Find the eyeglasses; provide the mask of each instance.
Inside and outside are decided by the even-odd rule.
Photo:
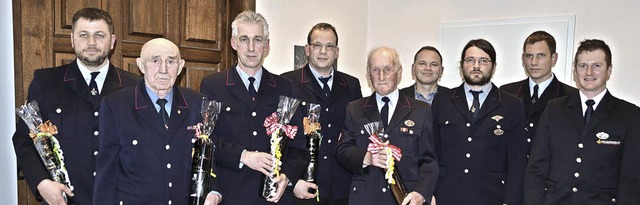
[[[310,43],[309,46],[314,50],[320,50],[324,47],[326,50],[331,51],[335,50],[337,47],[337,45],[329,44],[314,43]]]
[[[473,65],[477,62],[481,65],[485,66],[490,64],[493,62],[487,58],[481,58],[477,59],[472,57],[470,57],[463,60],[463,63],[467,65]]]

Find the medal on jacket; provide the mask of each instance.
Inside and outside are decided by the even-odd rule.
[[[500,136],[504,134],[504,130],[502,130],[500,125],[497,125],[495,131],[494,129],[494,134],[498,136]]]

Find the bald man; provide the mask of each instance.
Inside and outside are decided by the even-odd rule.
[[[361,204],[380,205],[397,204],[385,177],[385,170],[389,168],[386,162],[387,157],[384,152],[371,153],[366,150],[371,142],[368,134],[365,130],[364,125],[371,122],[383,121],[385,133],[389,143],[398,147],[402,150],[402,159],[396,162],[396,169],[404,183],[407,194],[403,200],[402,205],[411,205],[430,204],[438,175],[438,168],[433,148],[433,139],[431,131],[431,111],[428,104],[405,95],[400,95],[397,86],[401,80],[402,68],[397,52],[391,48],[382,47],[374,49],[369,53],[367,67],[367,77],[376,92],[370,96],[347,103],[346,116],[342,140],[336,149],[336,159],[342,167],[353,174],[353,179],[351,183],[352,191],[349,196],[349,204]]]
[[[178,47],[168,39],[158,38],[149,41],[142,47],[140,57],[136,59],[137,65],[144,77],[144,81],[136,86],[116,92],[104,98],[100,108],[100,116],[99,153],[97,159],[97,170],[93,204],[187,204],[190,180],[192,139],[195,133],[186,127],[202,121],[200,111],[203,95],[191,89],[174,86],[177,77],[181,72],[185,62],[181,57]],[[205,204],[218,204],[222,198],[218,194],[210,193]]]

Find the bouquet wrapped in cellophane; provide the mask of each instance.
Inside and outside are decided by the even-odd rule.
[[[42,161],[49,173],[51,180],[65,185],[73,191],[73,187],[71,184],[68,173],[65,166],[63,152],[57,139],[54,135],[57,134],[57,127],[47,120],[47,121],[43,123],[39,111],[38,103],[36,101],[32,101],[15,109],[16,113],[26,124],[30,130],[29,134]],[[68,205],[72,203],[72,199],[63,192],[62,194],[65,201]]]
[[[272,167],[273,171],[270,176],[265,177],[262,192],[262,196],[267,199],[271,198],[276,196],[277,189],[277,185],[274,180],[279,177],[282,163],[281,160],[283,150],[286,146],[285,136],[294,139],[297,132],[297,126],[292,126],[288,124],[301,102],[297,99],[285,96],[280,96],[277,110],[265,119],[264,126],[266,128],[266,132],[270,137],[270,152],[272,159]]]
[[[401,150],[400,148],[390,144],[388,139],[388,135],[385,133],[382,122],[378,121],[365,124],[364,127],[370,136],[369,137],[370,142],[368,146],[368,152],[375,154],[379,152],[384,152],[387,157],[386,164],[388,168],[386,169],[385,176],[394,196],[398,204],[402,204],[403,199],[407,195],[405,187],[403,182],[399,174],[395,165],[395,161],[400,161],[402,156]]]
[[[303,120],[304,129],[304,133],[307,139],[307,144],[306,148],[310,155],[310,161],[307,168],[305,173],[303,175],[302,179],[308,182],[315,183],[315,179],[317,166],[318,155],[320,144],[322,141],[322,136],[319,130],[321,130],[320,119],[321,106],[318,104],[311,103],[308,105],[307,116]],[[309,189],[308,192],[311,193],[316,193],[317,190]]]
[[[193,140],[192,161],[192,165],[190,191],[190,205],[203,205],[210,190],[209,189],[212,179],[215,175],[212,170],[213,156],[215,149],[215,145],[210,137],[216,123],[221,110],[222,102],[210,101],[203,97],[201,112],[203,122],[187,128],[195,130],[195,136]]]

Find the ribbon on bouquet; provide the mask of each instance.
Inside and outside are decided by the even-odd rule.
[[[296,134],[297,134],[297,126],[287,125],[285,125],[278,123],[277,113],[273,112],[271,115],[266,118],[264,122],[264,126],[266,130],[267,135],[271,135],[274,132],[280,129],[284,131],[285,135],[291,139],[294,139]]]
[[[368,145],[367,151],[368,151],[373,154],[375,154],[381,151],[385,151],[385,148],[389,148],[393,157],[396,161],[400,161],[402,156],[401,150],[399,147],[392,145],[388,143],[383,143],[378,137],[374,135],[370,135],[368,139],[372,142]]]

